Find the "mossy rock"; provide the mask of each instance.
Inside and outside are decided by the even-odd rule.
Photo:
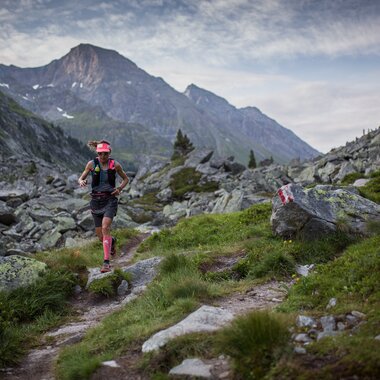
[[[43,263],[34,259],[24,257],[15,255],[14,256],[4,257],[0,257],[0,291],[7,291],[15,289],[20,287],[27,286],[35,282],[38,278],[40,274],[46,270],[46,264]]]

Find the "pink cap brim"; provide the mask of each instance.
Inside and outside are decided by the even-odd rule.
[[[101,143],[97,145],[96,152],[110,152],[111,150],[111,148],[109,144],[105,143]]]
[[[110,152],[110,149],[98,149],[96,150],[98,153],[103,152]]]

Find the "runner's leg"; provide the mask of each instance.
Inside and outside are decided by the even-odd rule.
[[[109,258],[111,249],[112,241],[111,230],[112,218],[108,217],[103,217],[102,226],[103,243],[104,257],[104,261],[108,263],[109,263]]]

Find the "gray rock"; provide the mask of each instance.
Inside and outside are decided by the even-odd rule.
[[[86,231],[90,231],[94,229],[94,223],[93,218],[90,211],[88,211],[78,216],[78,220],[77,224],[84,230]]]
[[[206,364],[201,360],[197,358],[192,359],[186,359],[179,365],[173,368],[169,371],[169,375],[185,376],[198,377],[209,379],[212,377],[211,369],[213,365]]]
[[[156,277],[157,273],[157,268],[160,263],[163,259],[160,257],[155,257],[140,261],[128,267],[122,268],[123,272],[128,273],[132,275],[131,285],[134,287],[138,287],[143,286],[148,284]]]
[[[37,221],[41,223],[51,220],[53,218],[53,214],[45,208],[41,206],[38,208],[36,207],[30,210],[29,213],[32,218]]]
[[[290,184],[280,188],[277,196],[273,198],[273,209],[271,219],[272,228],[275,233],[285,238],[292,238],[299,236],[308,239],[314,239],[336,231],[339,223],[344,223],[347,232],[356,234],[367,235],[367,221],[380,221],[380,205],[366,199],[360,196],[342,189],[334,190],[321,186],[317,186],[312,189],[303,189],[300,185]]]
[[[245,171],[246,169],[247,168],[243,165],[238,163],[239,162],[234,162],[226,160],[224,163],[224,169],[226,172],[230,172],[234,175],[236,175]]]
[[[198,165],[207,163],[211,158],[213,154],[213,150],[203,149],[194,149],[188,156],[188,157],[185,162],[185,167],[197,167]]]
[[[296,324],[297,326],[302,328],[303,327],[316,327],[317,325],[317,323],[315,319],[311,317],[307,316],[299,315],[298,317],[297,315]]]
[[[306,277],[308,276],[310,271],[314,268],[315,265],[313,264],[309,264],[311,265],[296,265],[296,270],[297,274],[301,275],[302,276]]]
[[[53,229],[53,230],[45,232],[42,236],[39,242],[44,250],[49,249],[55,247],[62,236],[62,235],[57,229]]]
[[[127,294],[129,286],[128,282],[126,280],[122,280],[121,284],[119,285],[117,289],[117,293],[119,296],[123,296]]]
[[[359,179],[358,179],[354,182],[352,186],[357,187],[362,187],[366,185],[370,180],[368,179],[361,178]]]
[[[294,339],[294,341],[301,343],[308,343],[312,341],[312,339],[307,335],[309,334],[302,333],[301,334],[297,334]]]
[[[53,219],[57,224],[56,229],[58,232],[63,233],[70,230],[74,230],[76,228],[76,224],[74,219],[70,217],[57,217]]]
[[[296,354],[303,355],[307,353],[306,349],[303,347],[296,346],[294,349],[294,351]]]
[[[3,201],[8,201],[14,198],[20,198],[24,203],[29,197],[29,195],[27,191],[15,188],[16,189],[4,189],[0,190],[0,200]]]
[[[324,331],[319,333],[318,334],[317,339],[318,341],[326,337],[334,337],[342,333],[339,331]]]
[[[327,306],[326,307],[327,311],[328,310],[336,306],[337,302],[337,299],[335,298],[331,298],[329,301]]]
[[[324,332],[329,331],[335,331],[336,329],[336,321],[334,317],[332,316],[325,316],[320,318],[321,324]]]
[[[32,284],[39,278],[40,273],[43,273],[46,269],[46,264],[36,260],[29,258],[13,255],[15,256],[4,257],[0,257],[0,291],[7,291]]]
[[[165,345],[170,340],[174,338],[185,334],[197,332],[207,332],[214,331],[222,327],[231,322],[233,318],[233,314],[226,310],[216,307],[204,305],[177,324],[155,334],[144,343],[142,347],[142,352],[148,352],[156,350]]]
[[[244,194],[244,192],[236,189],[230,193],[225,192],[223,196],[218,199],[212,211],[212,213],[227,213],[239,211],[241,210]]]
[[[352,315],[357,318],[360,319],[364,319],[366,318],[366,314],[363,313],[358,311],[351,311],[351,315]]]

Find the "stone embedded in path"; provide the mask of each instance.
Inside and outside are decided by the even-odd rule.
[[[176,337],[184,335],[189,333],[214,331],[224,326],[233,320],[234,315],[225,309],[206,305],[204,305],[177,324],[155,334],[144,343],[142,347],[142,352],[148,352],[156,350],[165,345],[170,340]]]
[[[126,267],[122,267],[121,270],[126,273],[130,273],[132,275],[131,286],[134,287],[138,287],[146,285],[150,283],[155,277],[157,273],[157,268],[162,259],[161,257],[154,257],[149,259],[139,261],[135,264]],[[101,273],[99,268],[91,268],[87,271],[89,271],[88,280],[86,286],[86,290],[93,281],[101,279],[110,275],[114,272]],[[112,260],[111,262],[111,269],[112,267]]]
[[[119,363],[118,365],[116,361],[112,360],[111,361],[107,361],[100,363],[104,366],[106,366],[114,368],[120,368],[120,367]]]
[[[197,358],[192,359],[186,359],[179,365],[175,367],[170,370],[169,375],[174,375],[181,376],[179,375],[187,376],[207,378],[207,379],[212,377],[211,371],[212,365],[205,364],[203,361]]]

